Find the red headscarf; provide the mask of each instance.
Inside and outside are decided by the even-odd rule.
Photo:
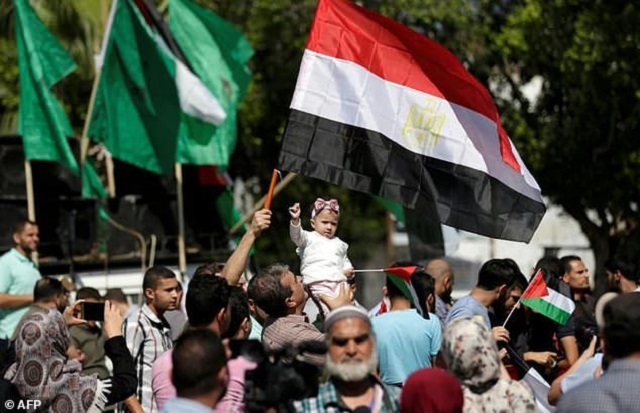
[[[410,375],[404,384],[401,395],[401,412],[406,413],[461,413],[463,408],[463,394],[461,384],[455,377],[444,370],[437,368],[426,368],[417,371]]]

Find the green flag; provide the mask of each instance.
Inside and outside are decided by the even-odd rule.
[[[178,142],[177,161],[181,163],[203,165],[216,165],[224,169],[228,166],[231,155],[235,147],[237,131],[237,107],[244,97],[251,78],[251,72],[246,64],[253,54],[253,50],[244,35],[231,24],[208,9],[202,7],[189,0],[171,0],[169,7],[169,26],[177,42],[197,75],[218,100],[227,114],[226,119],[207,136],[196,139],[183,129]]]
[[[191,71],[171,53],[157,33],[144,20],[131,0],[117,0],[116,10],[108,29],[108,37],[94,109],[91,114],[90,137],[95,141],[103,143],[114,157],[155,173],[168,175],[173,173],[176,156],[178,135],[195,118],[211,125],[221,122],[226,115],[214,97]]]
[[[16,34],[18,54],[20,98],[18,132],[22,135],[25,157],[30,160],[39,160],[59,162],[77,173],[78,167],[67,139],[74,134],[63,109],[50,88],[75,69],[75,63],[38,17],[27,0],[14,0],[16,19]]]

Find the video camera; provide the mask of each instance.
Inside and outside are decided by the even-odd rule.
[[[268,354],[264,350],[261,343],[255,340],[237,340],[230,343],[233,358],[241,356],[258,364],[255,369],[247,371],[245,375],[245,396],[247,412],[252,413],[256,412],[274,411],[279,413],[292,411],[292,401],[316,396],[318,392],[319,382],[321,371],[319,367],[304,360],[304,354],[324,355],[327,351],[326,344],[312,341],[304,342],[297,345],[289,345],[278,351]]]

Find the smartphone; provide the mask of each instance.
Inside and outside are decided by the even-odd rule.
[[[105,303],[95,302],[83,302],[80,306],[80,318],[84,320],[93,321],[104,321],[104,315]]]

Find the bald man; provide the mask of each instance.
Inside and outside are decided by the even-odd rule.
[[[441,258],[430,260],[425,266],[425,271],[435,279],[436,313],[443,325],[447,315],[452,305],[451,294],[453,290],[454,280],[454,274],[448,261]]]

